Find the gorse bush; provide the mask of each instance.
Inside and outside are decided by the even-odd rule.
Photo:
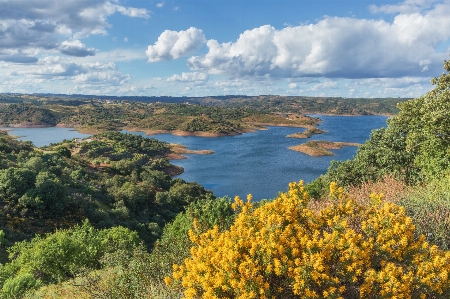
[[[168,285],[180,281],[186,298],[377,298],[447,298],[450,291],[450,252],[440,250],[437,246],[428,244],[423,235],[417,237],[414,233],[415,227],[403,208],[392,203],[383,202],[379,194],[370,195],[371,204],[364,207],[349,197],[334,182],[330,186],[330,195],[334,200],[333,204],[318,210],[309,208],[309,199],[302,182],[290,184],[288,192],[282,194],[273,201],[256,208],[252,208],[251,195],[245,203],[237,197],[233,206],[239,212],[232,226],[221,233],[217,226],[205,232],[194,229],[188,233],[194,245],[190,250],[191,256],[181,264],[173,266],[173,275],[165,279]]]

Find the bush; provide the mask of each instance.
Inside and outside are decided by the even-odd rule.
[[[450,292],[450,252],[444,252],[426,242],[424,236],[416,237],[411,219],[405,213],[405,209],[391,203],[383,203],[380,195],[371,194],[372,204],[365,208],[358,204],[333,183],[330,186],[330,196],[334,199],[334,203],[317,211],[308,208],[308,195],[302,183],[291,183],[287,193],[282,193],[277,199],[256,209],[252,209],[251,198],[245,203],[237,197],[234,206],[239,213],[229,230],[220,232],[217,226],[205,232],[190,230],[190,239],[196,244],[190,250],[191,256],[179,265],[174,265],[173,277],[166,277],[166,283],[181,282],[186,298],[359,298],[443,298]]]
[[[93,270],[101,268],[100,260],[108,254],[119,251],[131,255],[135,248],[139,246],[139,239],[136,233],[122,227],[115,227],[110,229],[96,230],[87,222],[70,230],[60,230],[43,237],[38,236],[29,241],[18,242],[8,249],[10,262],[0,266],[0,285],[3,289],[0,296],[25,291],[29,288],[34,288],[41,284],[57,283],[73,278],[82,270]],[[30,280],[32,276],[36,281]]]

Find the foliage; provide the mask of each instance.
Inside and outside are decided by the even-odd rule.
[[[331,164],[324,179],[328,182],[335,181],[344,186],[356,185],[373,180],[377,180],[387,174],[395,176],[409,184],[430,180],[443,175],[450,166],[450,125],[449,121],[450,101],[450,61],[444,61],[444,67],[447,72],[431,81],[435,88],[423,96],[416,99],[397,104],[401,111],[394,117],[388,120],[387,127],[373,131],[368,141],[358,149],[355,157],[352,161],[336,162]]]
[[[35,150],[26,143],[16,141],[6,135],[0,135],[0,148],[1,164],[5,165],[5,169],[0,169],[0,225],[9,241],[14,242],[31,238],[37,233],[53,232],[57,228],[68,228],[80,223],[87,218],[96,228],[106,228],[120,225],[136,231],[150,249],[161,235],[163,226],[174,219],[176,215],[191,203],[207,197],[210,193],[197,183],[187,183],[180,179],[172,179],[169,174],[179,173],[183,170],[172,165],[164,158],[170,151],[168,143],[138,135],[115,132],[105,132],[84,140],[65,141],[45,147],[44,150]]]
[[[205,231],[217,224],[225,230],[230,226],[235,215],[231,207],[231,201],[227,198],[208,198],[203,201],[191,203],[185,212],[178,214],[174,221],[166,225],[162,237],[158,241],[150,254],[141,248],[136,248],[131,255],[125,254],[120,250],[106,254],[100,261],[101,269],[94,271],[83,273],[69,283],[42,287],[29,298],[59,298],[64,295],[73,298],[94,298],[98,299],[121,298],[180,298],[183,294],[178,288],[165,285],[164,278],[172,272],[172,264],[181,262],[189,256],[189,248],[193,245],[188,236],[188,232],[193,226],[194,218],[198,225],[202,226]]]
[[[96,230],[87,221],[81,226],[77,226],[72,229],[57,231],[44,237],[37,236],[30,241],[18,242],[8,249],[10,262],[0,266],[0,285],[2,289],[1,295],[7,298],[17,296],[24,293],[27,289],[35,288],[39,285],[65,281],[73,277],[82,270],[88,269],[92,270],[101,268],[100,260],[107,254],[119,251],[125,256],[131,255],[134,249],[138,247],[140,241],[136,233],[122,227],[115,227],[110,229]]]
[[[273,201],[253,210],[250,196],[246,204],[237,197],[234,206],[240,213],[228,231],[220,232],[217,226],[206,232],[190,231],[190,238],[196,244],[191,249],[191,257],[179,265],[174,265],[173,280],[181,280],[186,298],[391,298],[398,296],[405,298],[444,298],[450,291],[450,252],[441,251],[435,245],[430,246],[422,235],[416,239],[411,218],[406,216],[404,208],[388,203],[383,203],[380,195],[372,194],[372,206],[364,208],[351,199],[334,182],[330,186],[330,195],[335,199],[335,203],[318,211],[308,209],[308,196],[301,181],[298,185],[291,182],[288,193],[283,193]],[[166,277],[166,283],[173,283],[171,277]]]
[[[34,104],[18,103],[19,104],[13,103],[15,104],[4,104],[0,105],[0,124],[4,125],[15,124],[36,125],[51,126],[55,126],[57,122],[56,118],[52,111]]]

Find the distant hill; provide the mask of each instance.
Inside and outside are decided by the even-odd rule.
[[[119,101],[153,103],[184,103],[208,106],[216,106],[228,108],[247,108],[266,113],[282,112],[285,113],[300,113],[346,115],[365,115],[384,114],[393,115],[399,112],[396,104],[407,101],[413,98],[354,98],[332,97],[291,96],[269,95],[250,96],[242,95],[229,95],[215,96],[193,97],[183,96],[179,97],[173,96],[108,96],[73,94],[25,94],[5,93],[0,95],[0,102],[7,103],[16,103],[31,102],[36,104],[36,100],[42,103],[47,104],[79,105],[81,101],[91,100],[110,101]]]

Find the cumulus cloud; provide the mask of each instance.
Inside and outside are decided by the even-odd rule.
[[[153,46],[148,46],[146,53],[149,62],[155,62],[165,60],[169,60],[176,59],[191,54],[200,48],[206,41],[203,31],[194,27],[191,27],[184,31],[178,31],[165,30],[159,37]]]
[[[423,12],[403,13],[396,15],[393,21],[332,17],[327,17],[314,24],[289,27],[278,30],[269,25],[245,31],[235,42],[221,43],[215,40],[208,40],[206,44],[209,50],[207,54],[188,58],[188,66],[194,71],[201,71],[213,74],[224,74],[230,77],[247,77],[268,76],[278,78],[314,77],[341,78],[365,78],[398,77],[440,73],[442,60],[446,58],[446,53],[436,53],[436,48],[439,43],[447,41],[450,37],[450,3],[446,2],[434,6],[430,9]]]
[[[146,9],[142,9],[118,5],[116,0],[92,0],[88,1],[72,0],[49,0],[45,1],[39,0],[0,0],[0,49],[25,49],[29,48],[54,49],[65,46],[60,44],[58,38],[62,36],[72,37],[76,40],[83,37],[93,34],[106,34],[106,29],[110,26],[105,19],[116,12],[131,17],[149,18],[149,13]]]
[[[88,48],[82,43],[78,40],[68,40],[70,41],[65,41],[61,43],[58,49],[59,49],[62,54],[79,57],[94,56],[96,51],[94,48]]]
[[[193,83],[204,83],[209,80],[208,79],[208,75],[204,73],[195,72],[191,72],[187,73],[183,71],[181,76],[177,74],[174,75],[166,80],[166,82],[172,82]]]

